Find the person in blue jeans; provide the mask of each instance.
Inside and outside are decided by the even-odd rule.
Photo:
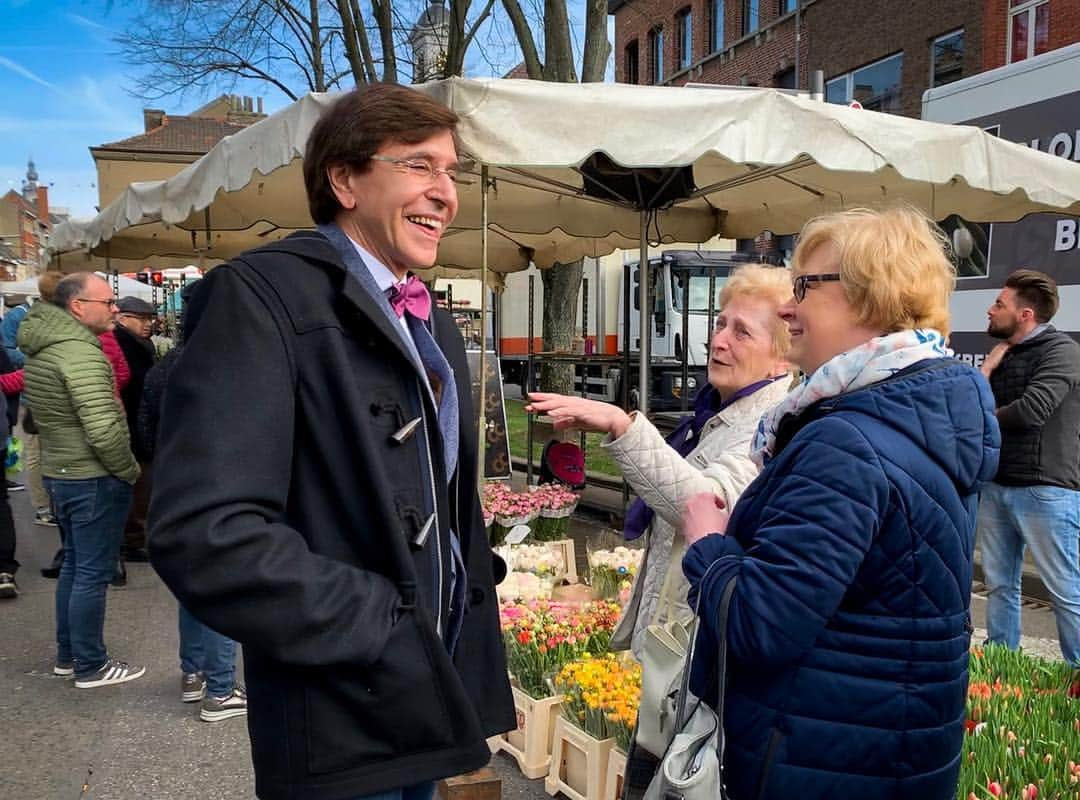
[[[115,300],[110,284],[94,274],[80,273],[63,278],[57,285],[51,302],[37,302],[21,323],[16,343],[26,356],[24,378],[26,399],[39,429],[42,455],[41,469],[63,537],[64,559],[56,590],[57,657],[53,673],[66,676],[74,674],[76,688],[87,689],[127,682],[143,675],[146,668],[110,658],[103,639],[107,587],[115,572],[123,526],[131,503],[132,485],[139,474],[122,410],[116,400],[113,371],[97,335],[112,329]]]
[[[181,604],[179,608],[179,654],[181,669],[181,698],[183,702],[201,702],[199,718],[206,722],[216,722],[247,714],[247,699],[245,689],[235,683],[236,643],[203,624]],[[136,423],[143,456],[148,463],[153,459],[160,418],[161,403],[171,370],[182,352],[184,339],[183,312],[177,332],[177,345],[152,367],[145,375]],[[187,304],[196,283],[188,283],[180,291],[181,302]]]
[[[987,613],[988,641],[1015,649],[1019,646],[1021,570],[1026,547],[1052,598],[1060,646],[1065,660],[1080,669],[1080,345],[1049,323],[1060,305],[1056,283],[1044,273],[1023,269],[1012,272],[988,313],[988,335],[1001,340],[980,368],[991,384],[1003,440],[997,476],[981,492],[977,533],[988,596]]]
[[[44,482],[53,500],[58,524],[62,532],[64,555],[56,590],[57,661],[54,673],[64,675],[75,673],[77,688],[92,688],[100,678],[106,685],[123,681],[113,679],[131,674],[130,680],[141,675],[144,668],[109,660],[104,639],[104,624],[108,584],[114,576],[121,542],[120,536],[131,504],[132,488],[126,481],[110,476],[79,480],[61,480],[45,477]]]

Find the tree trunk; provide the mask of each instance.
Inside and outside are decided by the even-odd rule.
[[[350,0],[336,0],[336,4],[342,25],[342,38],[355,85],[362,85],[366,83],[363,60],[360,53],[356,20],[353,15]]]
[[[312,68],[316,92],[325,92],[327,88],[326,84],[321,35],[321,26],[319,16],[319,0],[310,0],[310,36],[312,60]]]
[[[607,34],[607,23],[608,7],[607,0],[586,0],[586,18],[582,73],[582,82],[600,82],[604,81],[606,64],[611,51],[611,46]]]
[[[544,288],[542,322],[543,345],[545,350],[570,351],[576,332],[576,309],[583,271],[583,260],[558,265],[541,272]],[[542,363],[540,378],[540,391],[574,394],[574,364]]]
[[[372,0],[373,11],[379,30],[382,53],[383,67],[382,81],[389,83],[398,83],[396,56],[394,48],[392,0]]]

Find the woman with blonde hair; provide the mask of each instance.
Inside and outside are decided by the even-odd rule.
[[[645,629],[651,624],[673,621],[689,624],[694,616],[686,600],[688,587],[679,566],[686,546],[677,532],[687,498],[705,491],[731,506],[759,470],[751,460],[749,445],[761,415],[784,397],[791,381],[786,355],[791,337],[777,311],[791,297],[791,278],[788,269],[746,264],[733,272],[721,289],[715,326],[709,342],[708,382],[694,398],[694,412],[665,440],[648,418],[635,412],[629,414],[612,404],[575,397],[532,392],[531,410],[553,416],[557,429],[570,427],[610,434],[603,445],[639,497],[628,510],[624,535],[631,540],[645,534],[645,557],[611,644],[617,649],[631,649],[640,660]]]
[[[763,469],[729,514],[706,495],[690,499],[683,524],[689,549],[682,563],[693,600],[701,597],[701,628],[691,686],[707,696],[717,652],[717,614],[725,590],[734,580],[725,635],[728,655],[725,716],[727,739],[725,779],[732,798],[891,798],[950,799],[955,796],[963,734],[970,624],[969,607],[978,488],[995,474],[1000,438],[988,385],[976,371],[950,357],[948,303],[955,277],[939,228],[913,208],[851,210],[808,222],[793,258],[794,298],[779,310],[793,338],[788,358],[807,375],[801,385],[763,419],[752,448]]]

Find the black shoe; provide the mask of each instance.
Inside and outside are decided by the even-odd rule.
[[[126,562],[141,563],[148,563],[150,560],[148,552],[146,548],[132,548],[126,550],[124,557]]]
[[[61,547],[56,553],[50,565],[40,570],[42,576],[51,579],[57,579],[59,575],[64,559],[64,551]]]
[[[119,562],[117,566],[117,571],[110,583],[110,585],[116,588],[122,588],[127,586],[127,574],[123,562]]]
[[[7,480],[6,483],[8,493],[23,491],[26,487],[22,484],[11,480]]]

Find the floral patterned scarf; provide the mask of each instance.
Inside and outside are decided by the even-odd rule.
[[[876,383],[915,363],[928,359],[952,357],[953,351],[947,347],[943,334],[931,328],[902,331],[874,338],[827,361],[786,396],[784,400],[762,417],[751,445],[751,458],[760,468],[768,463],[774,454],[778,426],[785,416],[797,415],[816,402]]]

